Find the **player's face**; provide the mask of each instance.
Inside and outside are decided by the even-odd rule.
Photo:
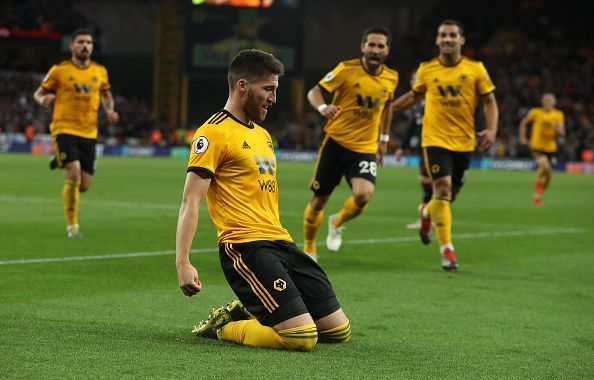
[[[439,48],[440,54],[451,55],[456,54],[460,54],[462,45],[464,45],[465,41],[464,35],[460,34],[459,26],[455,25],[441,25],[438,30],[438,32],[436,40],[436,44]]]
[[[541,101],[544,109],[551,109],[555,106],[556,102],[556,99],[554,95],[552,94],[544,94],[542,97]]]
[[[78,59],[82,61],[86,61],[86,60],[90,59],[93,49],[93,41],[92,36],[88,35],[79,35],[71,42],[70,47],[72,54]]]
[[[367,67],[369,70],[374,71],[378,70],[383,62],[384,62],[389,53],[390,49],[387,43],[387,36],[380,34],[368,34],[365,43],[361,44],[361,51]]]
[[[270,74],[260,78],[256,81],[249,83],[247,87],[245,106],[245,111],[250,120],[257,122],[261,122],[266,118],[267,112],[269,107],[276,103],[276,91],[278,87],[278,75],[274,74]]]

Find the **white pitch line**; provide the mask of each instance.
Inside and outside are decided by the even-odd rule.
[[[77,256],[53,258],[43,258],[0,261],[0,265],[19,265],[41,263],[79,261],[117,259],[171,255],[175,254],[175,250],[166,250],[162,251],[144,252],[84,256]],[[456,239],[498,238],[505,237],[517,237],[543,235],[566,234],[580,234],[586,231],[581,228],[552,228],[548,229],[520,231],[499,231],[476,233],[468,233],[454,234],[452,237]],[[349,245],[376,244],[395,243],[415,241],[419,240],[419,236],[402,236],[398,237],[351,240],[346,240],[342,243]],[[190,253],[200,253],[217,252],[219,248],[208,248],[192,249]],[[317,244],[323,244],[321,241]]]

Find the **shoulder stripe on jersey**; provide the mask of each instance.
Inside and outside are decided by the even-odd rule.
[[[221,123],[223,121],[228,118],[228,115],[224,113],[221,114],[223,115],[221,115],[214,120],[213,121],[212,123],[217,125]]]
[[[221,112],[218,112],[216,113],[207,120],[205,124],[212,124],[213,120],[217,117],[220,116]]]

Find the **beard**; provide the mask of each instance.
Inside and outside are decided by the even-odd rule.
[[[75,56],[78,60],[85,61],[90,58],[90,52],[88,51],[81,51],[77,53],[75,51]]]
[[[262,108],[262,102],[255,99],[248,93],[247,99],[245,105],[245,111],[250,120],[257,122],[263,121],[266,117],[267,111]]]
[[[377,68],[382,65],[385,59],[385,58],[380,55],[376,56],[372,56],[371,54],[367,54],[366,56],[365,54],[366,61],[369,66],[373,68]]]

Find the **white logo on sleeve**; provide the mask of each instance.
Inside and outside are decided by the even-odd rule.
[[[194,143],[194,152],[195,154],[199,154],[205,152],[208,148],[209,144],[208,139],[204,136],[200,136]]]
[[[334,72],[330,71],[332,72],[327,73],[325,77],[324,76],[324,81],[326,82],[331,81],[334,77]]]

